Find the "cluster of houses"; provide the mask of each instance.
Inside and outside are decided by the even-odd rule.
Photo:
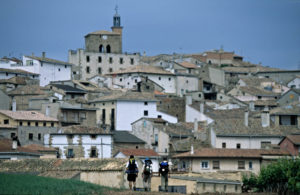
[[[228,180],[222,176],[230,173],[253,173],[258,174],[262,166],[282,157],[294,158],[300,153],[300,70],[281,70],[243,61],[243,57],[222,49],[193,54],[180,54],[149,56],[122,51],[122,28],[119,14],[114,14],[112,31],[97,31],[85,35],[85,49],[70,50],[68,62],[48,58],[43,51],[42,57],[32,56],[23,56],[22,60],[4,56],[0,61],[0,159],[55,158],[66,159],[81,158],[88,159],[127,158],[132,153],[142,160],[149,156],[153,162],[154,173],[158,171],[158,163],[162,157],[168,157],[175,175],[170,178],[170,186],[180,191],[185,186],[176,188],[176,183],[187,183],[185,192],[241,192],[240,178]]]

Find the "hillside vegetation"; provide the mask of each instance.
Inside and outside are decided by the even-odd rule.
[[[61,179],[49,178],[37,176],[21,174],[6,174],[0,173],[0,194],[19,194],[23,195],[27,194],[34,195],[38,194],[41,195],[45,194],[50,195],[56,195],[63,194],[61,195],[85,194],[89,194],[98,195],[105,194],[104,190],[105,191],[113,191],[116,189],[112,189],[93,184],[71,179]]]

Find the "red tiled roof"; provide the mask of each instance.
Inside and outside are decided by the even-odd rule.
[[[31,145],[27,145],[23,146],[23,148],[38,152],[47,151],[56,151],[56,149],[51,147],[45,147],[41,145],[35,144],[29,144]]]
[[[47,116],[43,114],[36,111],[16,111],[4,110],[0,110],[0,113],[15,120],[19,120],[36,121],[49,121],[58,122],[58,120],[54,118],[50,117]]]
[[[292,143],[296,145],[300,145],[300,135],[288,135],[287,137]]]
[[[233,149],[213,148],[204,148],[197,150],[192,154],[189,152],[184,153],[176,155],[173,157],[180,158],[188,158],[186,157],[194,158],[201,157],[208,158],[206,157],[215,158],[259,158],[263,155],[288,155],[290,154],[286,151],[282,150],[275,150],[255,149]]]
[[[29,149],[24,147],[18,146],[17,149],[12,149],[12,140],[8,139],[0,139],[0,152],[22,152],[31,153],[40,154],[37,151]]]
[[[159,156],[154,150],[150,149],[120,149],[119,152],[121,152],[125,155],[129,157],[130,155],[139,156],[149,156],[147,157],[154,156]]]
[[[198,67],[194,64],[184,61],[184,62],[177,63],[183,67],[188,68],[196,68]]]

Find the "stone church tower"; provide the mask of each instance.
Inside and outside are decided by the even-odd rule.
[[[109,53],[121,54],[122,52],[122,31],[123,27],[121,25],[121,18],[119,14],[118,13],[118,9],[116,6],[116,12],[113,18],[113,26],[111,27],[112,31],[113,32],[103,30],[97,31],[90,33],[85,36],[85,47],[86,47],[85,51],[88,52]]]

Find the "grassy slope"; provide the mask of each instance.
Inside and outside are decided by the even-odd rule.
[[[81,194],[103,194],[103,190],[104,191],[108,190],[108,188],[93,184],[70,179],[59,179],[42,177],[30,175],[16,174],[4,174],[0,173],[0,194],[28,194],[32,195],[37,194],[41,195],[44,194],[50,195],[53,194],[57,195],[64,194],[62,195]]]

